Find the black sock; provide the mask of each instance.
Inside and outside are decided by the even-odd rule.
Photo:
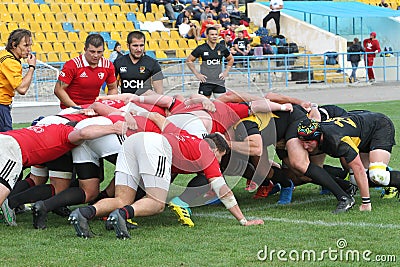
[[[22,192],[34,186],[35,186],[35,182],[30,178],[26,178],[28,179],[21,180],[16,183],[13,189],[10,193],[8,197],[8,198],[12,197],[12,196]]]
[[[134,217],[134,210],[132,206],[131,205],[128,205],[124,206],[125,207],[119,209],[119,211],[122,217],[126,219],[130,219]]]
[[[275,184],[278,183],[280,183],[281,187],[284,188],[291,187],[291,183],[290,180],[282,169],[278,168],[279,167],[272,166],[274,173],[271,179]]]
[[[392,170],[391,172],[390,170],[390,181],[388,185],[388,186],[392,187],[396,187],[396,188],[400,189],[400,171],[396,171]]]
[[[85,203],[86,197],[84,190],[78,187],[72,187],[74,188],[69,188],[50,198],[44,201],[44,205],[47,212],[54,210],[55,208],[72,205],[76,205]]]
[[[351,184],[349,181],[341,179],[342,178],[332,177],[337,184],[345,191],[349,189]]]
[[[29,203],[33,203],[40,200],[44,200],[54,196],[55,192],[54,186],[50,184],[44,184],[36,186],[29,188],[29,189],[9,197],[9,204],[10,208],[14,209],[15,208],[22,204]]]
[[[325,170],[312,163],[310,163],[304,175],[312,179],[313,183],[323,186],[332,192],[339,201],[343,196],[344,196],[348,198],[351,198],[350,197],[332,178]]]
[[[208,185],[208,181],[204,175],[197,175],[188,183],[187,187],[183,193],[179,196],[179,198],[190,206],[191,202],[192,204],[196,198],[208,192],[210,188]]]
[[[323,165],[323,167],[331,176],[340,178],[341,179],[345,179],[348,173],[349,172],[339,167],[336,167],[328,165]]]
[[[79,208],[80,213],[81,211],[82,216],[89,220],[95,217],[96,213],[96,208],[94,206],[90,205],[88,206]]]
[[[104,190],[100,192],[94,200],[90,201],[90,203],[95,203],[102,199],[111,197],[109,196],[108,195],[106,191],[107,190]]]

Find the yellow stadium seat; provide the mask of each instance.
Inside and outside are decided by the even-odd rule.
[[[121,31],[119,32],[126,31],[124,23],[122,21],[118,21],[114,23],[115,29],[117,31]]]
[[[39,11],[43,13],[47,13],[51,12],[50,8],[48,4],[40,4],[39,9],[41,10]]]
[[[103,12],[101,10],[100,4],[98,3],[93,4],[91,6],[93,14],[94,13],[99,13]]]
[[[179,58],[186,58],[185,50],[181,49],[177,50],[176,51],[176,57]]]
[[[168,41],[169,45],[169,48],[172,50],[176,50],[182,48],[180,47],[179,46],[176,40],[170,40]]]
[[[163,5],[159,5],[159,7],[158,8],[160,13],[165,14],[165,6]]]
[[[37,54],[39,53],[43,53],[42,48],[40,44],[41,43],[35,42],[32,44],[32,51],[37,53]]]
[[[66,22],[71,22],[69,23],[77,22],[77,20],[75,14],[71,13],[67,13],[66,16]]]
[[[106,22],[107,20],[105,13],[98,13],[97,16],[97,20],[102,22]]]
[[[80,54],[81,53],[84,51],[82,49],[82,52],[78,53],[79,52],[72,52],[70,53],[70,57],[71,59],[79,56]]]
[[[154,14],[149,12],[145,14],[146,20],[149,21],[155,21],[156,20]]]
[[[10,33],[15,30],[18,29],[18,23],[14,22],[9,22],[7,26],[8,30],[9,33],[10,31]]]
[[[41,28],[43,32],[53,32],[53,30],[50,23],[41,23]]]
[[[159,32],[155,31],[153,32],[151,32],[150,35],[153,40],[160,40],[161,38]]]
[[[149,32],[145,31],[143,32],[145,36],[145,37],[146,40],[150,40],[151,38],[151,36]]]
[[[93,27],[95,31],[99,32],[103,32],[105,31],[103,22],[99,21],[95,21],[97,22],[93,22]]]
[[[76,17],[77,22],[83,22],[87,21],[85,13],[81,12],[82,13],[78,13],[77,12]]]
[[[81,42],[76,42],[75,45],[75,51],[79,53],[82,53],[84,50],[84,44],[81,40]],[[85,37],[84,41],[86,39]]]
[[[70,41],[69,40],[69,39],[66,32],[58,32],[57,34],[57,38],[58,42],[62,42],[62,43]]]
[[[50,8],[51,12],[55,13],[59,13],[61,12],[61,8],[60,8],[59,4],[55,3],[51,3],[53,4],[50,4]]]
[[[47,57],[45,53],[39,53],[41,54],[37,54],[36,57],[37,59],[43,62],[47,62]]]
[[[34,13],[34,16],[35,22],[41,23],[46,22],[45,18],[43,14],[44,13],[37,12],[39,13]]]
[[[161,39],[165,40],[169,40],[170,38],[169,32],[163,31],[159,33],[161,34],[160,35]]]
[[[137,20],[142,22],[146,21],[146,18],[144,14],[140,12],[139,11],[136,15]]]
[[[74,22],[73,25],[74,30],[80,31],[84,31],[83,24],[80,22]]]
[[[84,42],[85,38],[86,39],[87,35],[87,33],[84,39],[81,40],[80,36],[75,32],[68,32],[67,34],[69,42]],[[78,32],[80,33],[78,34],[85,33],[81,31],[82,32]]]
[[[59,22],[53,22],[49,24],[53,25],[52,26],[53,31],[55,32],[59,32],[63,31],[62,24]]]
[[[154,13],[155,20],[157,21],[161,20],[164,16],[164,14],[160,12],[156,12],[158,13]]]
[[[54,53],[48,53],[47,58],[48,62],[60,62],[58,55],[59,54],[52,52]]]
[[[54,52],[53,51],[53,47],[51,43],[47,42],[43,42],[42,45],[42,49],[44,53]]]
[[[75,2],[75,0],[62,0],[65,2],[63,3],[70,4],[71,4]]]
[[[44,35],[46,35],[46,40],[49,42],[57,42],[57,35],[56,37],[55,33],[51,32],[48,32]]]
[[[167,41],[165,40],[159,40],[159,43],[158,44],[160,49],[163,50],[168,50],[170,49]]]
[[[40,30],[39,32],[35,32],[34,35],[33,41],[35,42],[39,42],[41,43],[46,42],[46,38],[44,34],[44,32],[43,34]]]
[[[69,4],[61,4],[60,6],[61,12],[66,13],[67,15],[72,12]]]
[[[0,3],[0,13],[8,13],[8,11],[6,5],[4,3]]]
[[[60,53],[60,60],[64,62],[69,61],[67,60],[71,60],[70,59],[69,53],[68,53],[62,52],[64,53]]]
[[[82,3],[81,5],[81,9],[83,13],[87,14],[92,12],[91,5],[91,4],[86,3]]]
[[[171,39],[173,39],[177,40],[181,38],[181,36],[180,36],[178,31],[174,30],[172,30],[171,32],[170,30],[170,35]]]
[[[73,43],[69,42],[65,42],[64,45],[65,52],[75,52],[76,50],[76,49]]]
[[[12,13],[12,18],[14,22],[24,22],[24,19],[21,13],[14,13],[13,15]]]
[[[88,35],[88,33],[84,31],[80,31],[78,35],[79,36],[78,41],[74,41],[77,42],[84,42],[84,39],[85,41]],[[70,40],[72,43],[72,41],[71,36],[74,36],[69,34],[68,35]]]
[[[92,22],[84,22],[83,25],[84,30],[87,32],[93,32],[94,30],[94,28]]]
[[[156,57],[156,58],[160,59],[164,58],[168,58],[164,51],[158,50],[155,51]]]
[[[129,21],[127,21],[123,24],[125,24],[125,29],[128,31],[134,31],[135,29],[133,22]]]
[[[111,9],[109,4],[100,4],[101,10],[103,13],[111,13]]]
[[[22,29],[30,29],[29,24],[25,22],[19,22],[18,25],[19,28]]]
[[[194,50],[190,49],[187,49],[186,52],[186,56],[188,56],[192,54],[190,53]]]
[[[152,2],[151,7],[152,13],[155,13],[159,11],[159,9],[157,5],[153,3]]]
[[[105,31],[111,32],[115,31],[114,24],[113,22],[108,21],[104,23],[104,27]]]
[[[120,3],[121,11],[119,12],[123,12],[126,13],[131,12],[129,5],[125,3],[121,4]]]
[[[19,4],[18,7],[19,13],[31,13],[27,4]]]
[[[80,13],[82,12],[80,4],[74,3],[72,3],[70,7],[72,12],[75,13]]]
[[[196,48],[197,44],[196,40],[192,39],[189,39],[187,40],[188,48],[192,48],[192,49]]]
[[[44,13],[45,21],[47,23],[52,23],[56,22],[55,17],[53,13]]]
[[[0,21],[3,22],[11,22],[13,21],[11,16],[8,12],[6,13],[2,13],[0,14],[1,16]]]
[[[35,33],[42,32],[42,30],[40,24],[36,22],[32,22],[30,23],[29,24],[29,29],[33,32],[37,32]]]
[[[121,11],[120,7],[116,5],[112,5],[111,8],[111,13],[112,13],[116,14],[121,12]]]
[[[56,13],[55,15],[56,21],[61,22],[59,23],[66,22],[67,22],[66,17],[64,13],[58,12],[60,13]]]
[[[187,43],[186,39],[181,38],[181,39],[178,40],[178,44],[181,49],[188,49],[189,47]]]
[[[35,20],[33,16],[33,14],[29,13],[23,13],[24,21],[29,23],[30,22],[34,22]]]
[[[37,13],[42,12],[42,13],[44,12],[40,10],[39,4],[35,3],[30,3],[29,6],[29,11],[34,14]],[[19,6],[20,8],[20,12],[22,12],[21,9],[22,6],[24,6],[24,4],[20,4]]]
[[[108,13],[107,15],[106,13],[106,18],[107,22],[116,22],[117,20],[116,15],[113,13]]]
[[[10,3],[7,5],[8,13],[18,13],[20,12],[18,8],[18,4],[12,3]]]
[[[121,36],[119,32],[118,31],[114,31],[112,32],[111,32],[110,36],[112,40],[119,41],[121,40]]]
[[[118,13],[117,16],[117,20],[120,21],[126,21],[127,19],[126,20],[126,15],[123,13]]]
[[[86,14],[87,16],[87,22],[93,22],[97,21],[97,17],[96,17],[95,13],[90,13]]]
[[[154,40],[150,40],[148,41],[149,49],[150,50],[152,50],[156,51],[160,49],[156,41]]]
[[[55,52],[59,53],[64,52],[64,47],[62,43],[56,42],[53,44],[53,48],[54,52]]]

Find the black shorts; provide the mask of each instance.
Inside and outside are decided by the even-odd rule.
[[[212,92],[213,93],[221,94],[226,92],[226,90],[225,86],[220,84],[206,83],[200,83],[199,89],[198,93],[205,96],[211,96]]]
[[[392,121],[386,116],[380,113],[381,117],[378,122],[377,128],[372,137],[372,139],[369,146],[371,151],[377,149],[382,149],[387,151],[391,153],[392,152],[392,148],[395,144],[395,129]]]

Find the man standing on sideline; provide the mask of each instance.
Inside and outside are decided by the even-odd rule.
[[[163,94],[163,79],[164,77],[160,66],[157,60],[145,55],[145,35],[139,31],[133,31],[128,34],[127,39],[127,44],[129,49],[129,53],[123,56],[114,62],[115,66],[115,75],[121,87],[121,93],[131,93],[140,95],[149,90],[153,90],[159,94]]]
[[[25,95],[29,88],[32,81],[34,72],[36,67],[36,57],[31,53],[32,39],[32,35],[30,31],[25,29],[16,29],[9,35],[7,44],[5,50],[0,51],[0,132],[4,132],[12,129],[11,105],[15,94],[15,91],[22,95]],[[29,66],[26,75],[22,78],[22,68],[21,59],[26,59]]]
[[[55,95],[60,99],[60,107],[63,109],[69,107],[78,107],[85,104],[92,104],[99,95],[100,89],[105,82],[108,87],[108,94],[116,94],[118,93],[114,67],[112,63],[107,59],[103,57],[104,47],[104,40],[102,36],[98,34],[90,34],[86,39],[83,54],[66,62],[59,76],[56,84],[54,90]]]
[[[263,23],[263,27],[266,28],[267,24],[268,21],[272,19],[274,20],[276,27],[276,35],[280,35],[280,10],[283,9],[283,0],[272,0],[270,3],[270,8],[271,10],[265,18],[264,16]]]
[[[370,83],[374,83],[375,82],[375,78],[373,69],[374,57],[375,59],[377,53],[381,52],[381,50],[379,42],[376,38],[376,32],[371,32],[370,34],[370,38],[365,39],[363,42],[364,49],[366,53],[365,59],[368,75],[368,79]]]
[[[189,68],[200,81],[199,93],[209,98],[213,92],[215,98],[226,92],[225,81],[234,62],[233,57],[230,52],[226,47],[218,42],[218,30],[213,27],[206,28],[207,42],[196,47],[188,57],[186,61]],[[200,68],[200,72],[197,71],[194,62],[197,58],[201,58],[202,62]],[[224,71],[222,73],[222,58],[225,57],[228,63],[227,64]]]
[[[352,72],[350,78],[349,76],[349,81],[350,83],[355,82],[357,82],[356,76],[356,72],[360,61],[361,61],[361,57],[360,52],[364,52],[364,50],[361,45],[358,38],[354,38],[353,43],[349,48],[347,52],[352,53],[348,55],[348,59],[351,63],[352,67]]]

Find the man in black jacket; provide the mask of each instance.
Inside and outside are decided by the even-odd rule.
[[[361,59],[361,55],[360,52],[364,52],[364,50],[361,45],[358,38],[354,38],[353,43],[349,48],[348,51],[351,54],[348,54],[348,61],[350,61],[352,66],[352,72],[350,78],[349,76],[349,81],[350,83],[355,82],[357,81],[356,77],[356,73],[358,66],[359,63]]]

